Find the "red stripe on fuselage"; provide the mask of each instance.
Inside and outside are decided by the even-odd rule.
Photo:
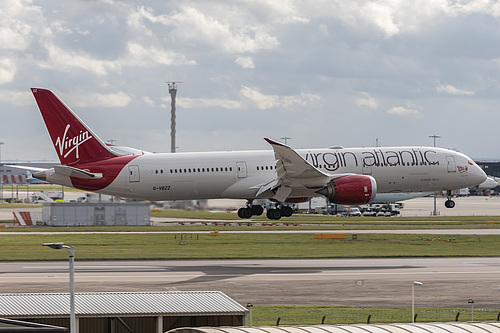
[[[112,183],[123,169],[128,163],[141,155],[129,155],[125,156],[119,156],[100,161],[89,163],[80,164],[76,166],[77,168],[88,171],[92,173],[101,173],[103,174],[102,178],[94,179],[86,179],[71,177],[71,181],[74,187],[82,190],[95,191],[104,189]]]

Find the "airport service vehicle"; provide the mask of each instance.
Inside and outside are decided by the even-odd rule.
[[[448,191],[449,197],[445,205],[451,209],[455,205],[451,198],[451,190],[472,186],[482,183],[487,178],[482,169],[466,155],[446,149],[426,147],[350,148],[334,147],[327,149],[294,149],[282,143],[266,138],[273,150],[178,153],[143,153],[139,150],[119,152],[108,146],[89,128],[49,89],[31,88],[61,164],[47,170],[35,173],[33,177],[53,183],[115,196],[154,201],[206,199],[224,198],[247,199],[247,205],[238,211],[239,217],[246,218],[263,213],[264,207],[252,204],[255,199],[269,199],[276,203],[274,207],[267,209],[267,216],[270,220],[292,215],[292,209],[284,203],[299,203],[319,195],[326,196],[331,203],[358,205],[372,202],[377,193],[394,193]]]
[[[362,214],[359,208],[355,207],[345,207],[342,212],[342,216],[346,216],[361,217],[362,215]]]

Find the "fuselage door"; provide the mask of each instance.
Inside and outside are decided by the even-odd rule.
[[[447,170],[449,173],[454,172],[456,172],[456,166],[455,157],[453,156],[448,156],[446,157],[447,163]]]
[[[246,178],[247,176],[247,169],[246,162],[242,161],[238,162],[236,162],[237,170],[237,177],[240,178]]]
[[[139,166],[137,165],[130,165],[129,168],[129,182],[138,182],[140,181]]]

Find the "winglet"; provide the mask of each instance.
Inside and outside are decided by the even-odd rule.
[[[268,138],[264,138],[273,148],[276,160],[277,160],[277,173],[279,180],[285,177],[290,178],[308,178],[323,177],[327,175],[315,167],[306,160],[291,147],[282,143],[273,140]]]
[[[330,176],[315,167],[300,155],[299,153],[289,146],[268,138],[264,138],[273,148],[276,161],[276,179],[262,186],[258,191],[258,195],[270,190],[274,192],[273,199],[281,202],[285,202],[291,194],[293,188],[316,188],[323,187]]]
[[[269,144],[274,145],[285,147],[291,148],[291,147],[287,145],[274,140],[268,138],[264,138],[264,140],[266,140]]]

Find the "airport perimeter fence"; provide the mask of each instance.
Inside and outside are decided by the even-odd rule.
[[[323,311],[312,311],[308,313],[287,313],[287,311],[277,314],[253,314],[253,326],[296,325],[339,324],[386,323],[406,323],[411,322],[411,308],[354,308],[343,308],[326,313]],[[415,309],[415,322],[458,322],[482,321],[487,322],[500,321],[500,309],[474,309],[472,314],[472,308],[452,309]]]

